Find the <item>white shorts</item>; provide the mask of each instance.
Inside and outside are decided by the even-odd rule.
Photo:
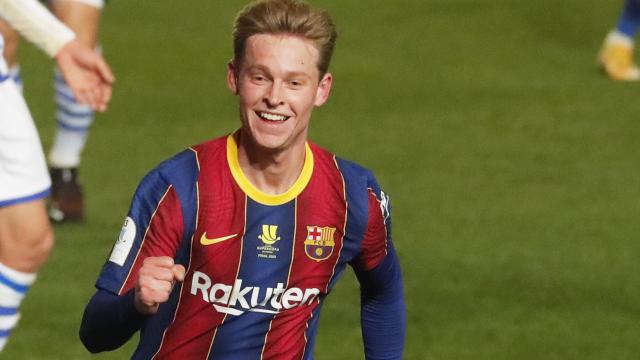
[[[0,207],[6,206],[38,199],[48,196],[51,184],[44,155],[35,125],[23,97],[12,80],[8,79],[0,82]]]

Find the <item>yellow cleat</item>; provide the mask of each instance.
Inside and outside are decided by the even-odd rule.
[[[640,80],[640,70],[634,62],[633,58],[634,52],[633,41],[627,37],[614,32],[608,35],[600,52],[598,59],[599,65],[603,70],[611,79],[619,81],[636,81]]]

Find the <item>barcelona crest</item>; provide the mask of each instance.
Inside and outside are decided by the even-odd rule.
[[[333,252],[335,244],[334,238],[335,228],[331,227],[307,226],[308,235],[304,243],[305,245],[305,252],[308,257],[319,262],[320,261],[325,260],[330,257]]]

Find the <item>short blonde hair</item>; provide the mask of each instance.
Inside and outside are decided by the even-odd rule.
[[[319,57],[317,66],[322,77],[328,70],[337,38],[337,34],[334,23],[327,11],[314,9],[305,2],[297,0],[258,0],[244,7],[238,14],[235,20],[233,29],[234,61],[239,67],[244,56],[247,39],[253,35],[260,34],[288,34],[301,37],[312,41],[319,52]]]

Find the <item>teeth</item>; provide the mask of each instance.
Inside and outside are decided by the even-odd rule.
[[[267,120],[274,121],[283,121],[287,119],[288,117],[282,115],[278,115],[265,112],[261,112],[260,111],[259,116]]]

